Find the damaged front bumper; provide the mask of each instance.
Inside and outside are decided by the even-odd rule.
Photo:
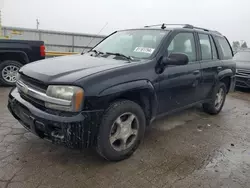
[[[8,107],[9,110],[16,119],[27,129],[41,138],[46,139],[54,143],[61,144],[71,148],[78,148],[78,149],[91,147],[95,144],[96,138],[98,131],[100,123],[100,119],[102,116],[103,112],[102,110],[94,111],[85,111],[78,113],[55,113],[51,114],[36,107],[22,98],[16,88],[13,88],[9,94]]]

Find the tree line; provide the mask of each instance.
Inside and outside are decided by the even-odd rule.
[[[241,49],[247,49],[248,47],[247,42],[245,41],[240,41],[242,42],[238,41],[233,41],[232,46],[233,50],[236,51],[237,51]]]

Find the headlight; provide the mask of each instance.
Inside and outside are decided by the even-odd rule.
[[[236,73],[238,73],[238,69],[236,69]]]
[[[60,110],[65,111],[69,111],[76,112],[80,111],[83,103],[84,93],[83,89],[79,88],[81,87],[71,86],[59,86],[54,85],[56,86],[49,86],[46,92],[46,95],[52,98],[59,99],[58,101],[60,101],[61,99],[62,103],[60,104],[59,105],[60,102],[53,103],[51,102],[46,102],[45,105],[48,108]],[[70,105],[67,105],[63,104],[63,101],[69,102]]]

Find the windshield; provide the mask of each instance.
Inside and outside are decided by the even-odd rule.
[[[103,41],[97,46],[92,50],[95,50],[101,52],[108,53],[106,52],[113,53],[119,53],[128,56],[136,58],[149,58],[159,45],[162,39],[168,32],[169,31],[163,30],[128,30],[126,31],[120,31],[114,34],[107,38]]]
[[[249,61],[250,63],[250,51],[244,51],[240,52],[237,52],[234,56],[234,60],[239,61]]]

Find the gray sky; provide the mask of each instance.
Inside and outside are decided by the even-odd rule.
[[[32,28],[36,28],[36,17],[40,20],[40,29],[57,30],[84,33],[89,33],[96,34],[108,21],[108,24],[101,34],[107,34],[115,30],[119,29],[139,27],[150,24],[167,23],[188,23],[202,27],[217,30],[221,32],[228,37],[231,42],[234,40],[246,40],[250,47],[250,0],[162,0],[77,0],[0,0],[0,2],[4,2],[4,6],[2,9],[2,21],[4,26],[12,26]]]

